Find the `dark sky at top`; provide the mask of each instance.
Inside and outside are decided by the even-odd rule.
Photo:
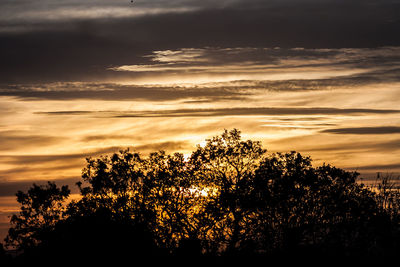
[[[157,50],[210,47],[253,47],[358,48],[400,45],[400,1],[388,0],[275,0],[199,1],[195,0],[147,1],[83,1],[50,1],[0,0],[0,83],[4,84],[49,82],[60,81],[99,81],[99,79],[117,78],[121,74],[106,69],[110,67],[128,64],[144,64],[151,59],[142,56]]]

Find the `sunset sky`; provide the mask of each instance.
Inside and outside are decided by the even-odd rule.
[[[361,173],[363,177],[372,177],[377,171],[400,173],[400,0],[133,0],[34,0],[0,0],[0,239],[4,237],[10,214],[19,210],[14,197],[17,190],[26,190],[31,184],[51,180],[74,187],[85,164],[85,157],[103,155],[127,148],[146,154],[158,150],[189,153],[205,139],[222,133],[224,129],[239,128],[244,139],[260,140],[269,152],[283,152],[295,150],[312,157],[315,165],[325,163]]]

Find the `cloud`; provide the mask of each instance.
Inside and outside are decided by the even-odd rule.
[[[349,167],[346,169],[356,169],[362,171],[369,171],[373,170],[379,172],[388,171],[392,171],[396,170],[399,171],[400,169],[400,161],[399,163],[385,164],[370,165],[360,166]]]
[[[394,126],[382,126],[378,127],[363,127],[343,128],[339,128],[322,130],[321,132],[323,133],[344,134],[351,134],[364,135],[369,134],[367,135],[373,134],[371,135],[382,134],[400,134],[400,127]]]
[[[108,69],[119,73],[132,73],[138,75],[156,75],[160,78],[166,76],[173,80],[191,79],[195,81],[199,79],[221,81],[250,80],[262,82],[284,81],[299,84],[301,80],[307,86],[307,80],[311,80],[315,83],[326,84],[352,86],[379,83],[399,82],[399,67],[400,59],[398,47],[386,47],[370,49],[364,48],[327,49],[283,48],[251,48],[247,47],[225,48],[186,48],[175,50],[154,51],[145,57],[152,60],[146,64],[142,64],[115,66]]]
[[[399,72],[398,65],[400,61],[400,47],[387,47],[372,49],[312,49],[296,48],[286,49],[276,48],[272,49],[264,48],[206,48],[202,49],[188,48],[177,50],[154,51],[145,57],[152,59],[150,64],[121,65],[109,69],[118,72],[147,73],[155,72],[159,75],[165,73],[184,76],[205,74],[212,75],[219,75],[223,78],[229,79],[229,75],[235,74],[235,78],[230,78],[238,80],[242,77],[258,80],[292,80],[296,78],[304,80],[316,78],[321,79],[339,79],[343,82],[373,82],[385,77],[385,73],[392,78],[398,77]]]
[[[58,136],[47,135],[33,134],[29,132],[19,131],[0,131],[0,151],[8,151],[20,148],[35,147],[43,145],[49,145],[59,143],[65,140],[65,138],[57,137]]]
[[[231,88],[222,86],[217,89],[210,87],[198,87],[170,86],[151,86],[110,84],[94,83],[58,83],[56,84],[26,85],[11,85],[0,87],[0,96],[13,96],[21,99],[42,100],[74,100],[79,99],[102,100],[111,101],[115,100],[122,101],[137,100],[160,101],[175,100],[193,98],[198,98],[205,100],[212,101],[228,99],[236,99],[247,96],[236,87]],[[81,114],[87,111],[69,111],[64,114],[77,112]]]
[[[273,108],[232,108],[210,109],[190,109],[172,110],[168,110],[157,112],[128,112],[115,115],[115,117],[166,117],[196,117],[203,116],[207,117],[212,116],[262,116],[285,115],[327,115],[325,114],[334,115],[357,114],[378,114],[399,113],[400,110],[370,109],[351,109],[329,108]]]
[[[169,13],[177,13],[194,11],[200,8],[200,6],[184,4],[185,5],[178,5],[177,1],[169,1],[162,4],[164,5],[157,5],[153,3],[147,3],[143,1],[135,1],[134,5],[127,1],[111,1],[97,0],[96,2],[84,0],[78,1],[68,0],[56,3],[50,0],[41,0],[40,2],[30,1],[20,1],[3,1],[0,6],[2,8],[0,21],[4,25],[22,25],[28,21],[34,24],[42,24],[60,21],[64,22],[73,20],[96,19],[105,18],[109,19],[122,18],[134,18],[146,16],[152,16]],[[0,26],[0,31],[3,29]]]
[[[164,150],[169,151],[169,150],[178,149],[190,145],[187,141],[167,141],[163,142],[146,143],[138,145],[122,146],[98,147],[85,152],[70,154],[30,155],[8,155],[4,154],[0,155],[0,163],[10,165],[24,165],[31,166],[45,164],[58,165],[64,162],[74,162],[79,164],[88,157],[95,157],[108,154],[115,153],[122,150],[128,149],[142,153]],[[82,137],[82,141],[86,142],[104,140],[111,138],[122,138],[121,136],[107,135],[89,135],[91,136]]]
[[[284,108],[274,107],[260,107],[252,108],[245,107],[241,108],[197,109],[181,109],[171,110],[149,111],[144,110],[140,111],[102,111],[98,112],[94,111],[60,111],[36,112],[39,114],[58,116],[63,115],[87,115],[108,117],[117,118],[141,118],[194,117],[210,117],[233,116],[272,116],[295,115],[351,115],[374,114],[393,114],[400,113],[400,110],[394,109],[360,109],[355,108],[349,109],[317,107],[306,108],[288,107]],[[123,134],[120,138],[126,138]]]
[[[141,153],[143,155],[152,152],[162,150],[167,151],[179,150],[193,145],[185,141],[166,141],[164,142],[143,143],[138,145],[97,147],[85,152],[70,154],[31,155],[0,155],[0,163],[2,166],[0,173],[0,184],[15,183],[17,184],[21,182],[25,183],[26,180],[31,181],[44,180],[48,179],[53,180],[76,180],[80,174],[80,170],[85,166],[85,159],[89,157],[98,157],[102,155],[107,155],[128,149]],[[84,141],[106,139],[110,137],[106,135],[101,136],[93,136],[83,137]]]
[[[201,109],[184,109],[149,111],[150,110],[132,111],[55,111],[37,112],[37,114],[52,116],[73,116],[86,115],[94,117],[113,118],[177,118],[204,117],[209,118],[214,117],[237,116],[241,117],[252,116],[288,116],[293,115],[297,116],[306,115],[354,115],[379,114],[383,115],[388,114],[395,114],[400,113],[400,110],[394,109],[385,109],[339,108],[313,107],[309,108],[287,107],[258,107],[254,108],[242,107],[236,108],[221,108],[209,109],[205,108]],[[377,132],[386,130],[392,133],[398,130],[391,127],[384,128],[382,129],[367,129]],[[351,131],[351,129],[340,130],[337,132],[333,129],[328,129],[320,132],[333,133],[338,133],[347,131]],[[108,138],[115,139],[124,139],[129,136],[116,134],[118,135],[109,135]],[[101,139],[103,136],[96,136],[85,137],[85,141]],[[331,126],[336,124],[328,123],[320,123],[316,126]],[[302,118],[315,121],[315,118]],[[353,130],[363,132],[363,128],[360,130]]]
[[[400,139],[395,139],[387,141],[367,140],[357,141],[351,140],[348,142],[341,142],[333,144],[328,145],[320,144],[316,147],[309,147],[305,149],[309,152],[323,152],[346,151],[350,151],[360,153],[364,152],[373,153],[383,153],[396,151],[400,150]]]
[[[360,89],[360,95],[365,86],[390,85],[400,83],[400,69],[392,66],[396,62],[400,63],[400,57],[392,56],[396,52],[400,54],[400,49],[391,49],[387,48],[390,52],[388,57],[393,59],[389,62],[388,58],[381,58],[381,63],[374,62],[377,66],[367,67],[374,61],[378,61],[379,52],[370,57],[371,63],[362,62],[361,56],[366,52],[361,53],[358,68],[354,62],[347,67],[347,63],[340,67],[331,67],[336,64],[326,62],[319,66],[313,66],[309,73],[300,67],[295,71],[289,67],[277,65],[270,74],[261,75],[260,72],[270,72],[249,64],[246,75],[246,66],[241,66],[238,62],[236,67],[237,75],[232,76],[228,67],[221,61],[213,67],[219,69],[218,73],[211,74],[214,72],[204,65],[202,71],[206,82],[196,82],[196,75],[190,76],[190,66],[188,65],[170,76],[162,71],[156,75],[158,80],[147,80],[144,85],[134,84],[126,85],[118,83],[84,82],[69,82],[26,84],[16,84],[0,85],[0,96],[15,97],[24,100],[76,100],[80,99],[114,101],[163,101],[182,100],[204,102],[210,102],[222,100],[234,100],[245,99],[257,95],[272,92],[321,91],[343,89]],[[186,80],[193,83],[173,83],[173,81]],[[174,68],[174,63],[166,63],[170,68]],[[309,60],[301,59],[303,65]],[[149,65],[149,70],[158,72]],[[297,76],[303,79],[292,79]],[[270,78],[273,80],[259,80]],[[228,81],[217,82],[224,79]],[[357,71],[349,69],[361,69]],[[365,57],[364,61],[369,61]]]
[[[65,1],[61,2],[47,1],[1,1],[0,6],[0,18],[4,18],[0,23],[0,58],[0,81],[4,83],[16,83],[70,81],[105,81],[136,78],[135,74],[109,71],[109,68],[131,65],[145,65],[152,62],[150,58],[142,58],[154,51],[176,51],[184,47],[197,49],[207,47],[277,47],[288,48],[299,47],[312,48],[375,47],[400,45],[398,12],[400,8],[399,4],[388,0],[354,1],[255,1],[204,1],[141,1],[132,8],[129,1]],[[151,14],[136,16],[131,14],[140,10],[160,10]],[[179,8],[187,11],[172,13]]]

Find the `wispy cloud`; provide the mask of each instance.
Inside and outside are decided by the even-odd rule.
[[[178,50],[173,50],[155,51],[150,55],[145,55],[155,63],[144,65],[124,65],[111,68],[113,70],[138,72],[153,71],[157,72],[164,71],[180,71],[184,70],[198,72],[207,70],[225,72],[234,72],[240,69],[245,72],[250,71],[256,72],[284,68],[290,69],[310,67],[327,67],[331,68],[350,67],[356,67],[366,69],[378,69],[382,67],[397,67],[400,60],[399,51],[399,47],[384,47],[376,49],[358,48],[324,49],[286,48],[238,48],[185,48]]]
[[[50,0],[34,1],[20,1],[3,1],[0,5],[1,9],[0,14],[0,32],[22,32],[42,29],[46,24],[58,22],[65,22],[100,19],[116,19],[129,18],[134,19],[140,17],[153,16],[171,13],[177,14],[178,13],[192,12],[201,9],[200,5],[190,5],[183,3],[180,5],[175,1],[169,1],[161,4],[151,3],[147,3],[147,1],[135,1],[134,4],[129,1],[110,1],[98,0],[94,2],[85,0],[81,1],[68,0],[61,2],[55,2]],[[26,25],[28,21],[31,25]]]
[[[215,76],[210,74],[206,67],[203,68],[204,74],[211,75],[197,82],[196,74],[189,75],[190,67],[182,67],[182,75],[175,73],[170,76],[165,73],[159,73],[159,80],[146,79],[142,85],[138,84],[68,82],[33,84],[16,84],[0,85],[0,96],[16,97],[20,99],[33,100],[75,100],[80,99],[114,101],[129,101],[133,100],[144,101],[170,101],[187,99],[201,101],[237,100],[265,94],[269,92],[326,91],[346,89],[360,89],[359,93],[362,94],[366,86],[373,87],[384,85],[388,88],[400,83],[400,69],[389,67],[386,71],[384,65],[377,69],[376,65],[371,70],[367,67],[360,73],[352,74],[343,69],[343,73],[330,72],[326,70],[315,68],[312,73],[308,74],[295,73],[294,76],[286,73],[286,68],[281,66],[277,76],[271,77],[267,75],[261,76],[250,66],[250,72],[256,72],[246,76],[246,71],[240,72],[241,68],[239,63],[236,70],[242,74],[231,76],[232,73],[225,75],[224,70],[229,72],[229,68],[223,65],[215,68],[220,68],[221,72]],[[303,79],[291,79],[300,75]],[[324,77],[328,72],[332,77]],[[148,68],[154,71],[153,67]],[[160,85],[154,82],[161,82]],[[269,78],[273,80],[263,80]]]
[[[46,144],[46,145],[53,144],[59,144],[64,138],[59,137],[51,135],[34,134],[30,132],[24,131],[0,131],[0,151],[8,151],[20,148],[37,147]]]
[[[214,48],[194,49],[194,48],[175,50],[156,51],[146,57],[152,60],[147,64],[124,65],[109,68],[111,70],[121,72],[146,73],[157,73],[157,75],[170,75],[182,77],[191,77],[195,80],[206,74],[209,80],[221,81],[247,79],[252,80],[289,80],[300,79],[305,80],[312,79],[332,79],[339,78],[354,82],[360,81],[365,83],[369,78],[370,82],[383,78],[375,73],[390,75],[398,78],[400,58],[399,47],[384,47],[376,49],[311,49],[297,48],[287,49],[277,48],[273,49],[261,48]]]
[[[379,127],[363,127],[343,128],[339,128],[327,129],[320,132],[326,133],[341,134],[353,134],[364,135],[369,134],[367,135],[386,134],[400,134],[400,127],[394,126],[381,126]]]
[[[236,99],[246,96],[246,93],[242,91],[237,87],[221,86],[218,89],[211,86],[200,87],[196,86],[187,87],[179,85],[162,86],[158,85],[150,85],[146,86],[140,85],[130,85],[95,83],[56,83],[58,84],[20,85],[9,85],[0,87],[0,96],[14,96],[22,99],[43,100],[71,100],[80,99],[118,101],[142,100],[147,101],[166,101],[190,98],[196,98],[210,100]]]
[[[327,108],[271,108],[267,107],[253,108],[249,108],[231,108],[209,109],[180,109],[176,110],[142,111],[104,111],[100,112],[92,111],[75,111],[77,112],[61,111],[37,112],[37,114],[56,115],[88,115],[121,118],[172,117],[203,117],[236,116],[264,116],[301,115],[351,115],[374,114],[393,114],[400,113],[400,110],[394,109],[355,109]],[[326,130],[326,132],[330,132],[332,130]],[[394,129],[386,129],[390,131]]]

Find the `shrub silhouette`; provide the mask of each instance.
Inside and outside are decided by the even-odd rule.
[[[34,185],[27,193],[17,192],[17,199],[21,206],[21,214],[11,217],[12,226],[6,239],[6,245],[15,247],[22,252],[20,260],[40,260],[45,256],[52,259],[82,257],[100,260],[106,259],[151,258],[174,256],[184,257],[225,256],[231,259],[237,256],[267,257],[270,261],[289,255],[296,260],[309,258],[316,259],[371,261],[394,255],[399,247],[399,213],[396,205],[386,204],[399,202],[396,194],[382,195],[357,182],[358,173],[350,172],[328,165],[313,168],[311,159],[296,152],[268,154],[259,141],[243,141],[238,130],[234,129],[208,140],[205,146],[198,146],[187,160],[180,152],[169,156],[163,151],[152,153],[146,158],[128,150],[94,159],[88,157],[86,166],[82,172],[82,181],[78,183],[82,198],[65,205],[61,205],[70,193],[66,186],[59,188],[53,183],[42,186]]]

